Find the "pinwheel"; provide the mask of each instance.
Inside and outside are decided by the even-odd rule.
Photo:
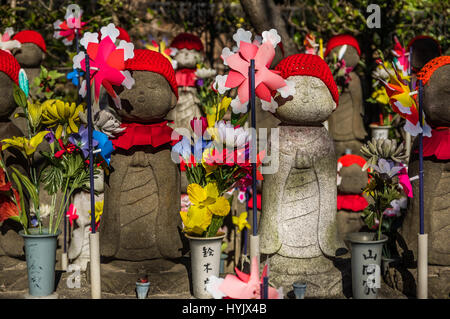
[[[122,85],[129,89],[134,85],[134,80],[129,71],[125,70],[125,61],[134,57],[134,45],[122,39],[117,47],[114,43],[120,32],[111,22],[108,26],[101,28],[101,40],[99,41],[97,33],[86,32],[80,42],[85,49],[90,59],[90,77],[91,81],[90,85],[94,85],[95,102],[98,103],[100,95],[100,87],[103,86],[112,98],[118,108],[121,108],[120,99],[113,89],[113,85],[118,86]],[[82,51],[73,57],[74,68],[79,68],[86,72],[86,53]],[[84,98],[87,92],[86,85],[86,80],[83,80],[79,93]]]
[[[389,97],[389,102],[393,110],[406,120],[406,123],[404,127],[405,131],[409,132],[413,136],[417,136],[418,134],[423,132],[424,137],[425,136],[431,137],[431,127],[424,121],[422,130],[419,121],[419,115],[417,103],[413,96],[417,92],[411,92],[407,83],[404,79],[402,79],[394,65],[394,72],[386,70],[389,75],[387,83],[384,79],[379,78],[378,80],[383,83],[387,94]],[[384,68],[386,68],[380,59],[376,62]],[[425,119],[425,114],[423,114],[423,118]]]
[[[226,65],[231,69],[227,75],[218,75],[214,85],[221,95],[231,88],[237,88],[238,96],[231,103],[232,108],[234,113],[246,113],[249,100],[249,66],[252,59],[255,61],[255,95],[261,99],[263,109],[275,112],[278,105],[274,100],[271,93],[276,90],[285,98],[295,93],[295,85],[284,79],[275,71],[269,69],[271,63],[275,55],[275,47],[282,40],[275,29],[262,32],[262,44],[258,45],[258,41],[251,42],[251,33],[240,28],[233,38],[237,42],[238,50],[235,54],[227,47],[223,48],[221,57]]]
[[[164,39],[158,43],[154,38],[150,36],[150,43],[145,44],[145,47],[150,50],[158,52],[168,59],[174,69],[178,68],[177,67],[177,61],[171,58],[176,54],[177,50],[178,49],[171,47],[167,47],[169,46],[168,42],[166,38],[162,38]]]
[[[399,75],[401,76],[402,80],[409,81],[410,77],[408,74],[409,66],[409,52],[406,52],[405,48],[403,48],[399,41],[397,37],[394,37],[394,42],[395,42],[393,51],[392,52],[395,57],[394,57],[393,61],[397,69],[397,70],[401,71]]]
[[[55,39],[59,39],[63,37],[63,43],[67,46],[72,45],[73,41],[76,36],[77,30],[79,35],[82,30],[84,25],[85,26],[87,22],[81,22],[81,17],[82,11],[75,4],[76,8],[69,6],[67,9],[64,22],[58,19],[53,24],[55,31],[53,35]]]
[[[14,32],[13,28],[6,28],[2,36],[1,34],[0,43],[0,49],[5,51],[11,54],[11,50],[15,48],[19,48],[21,47],[21,43],[19,41],[15,40],[11,40],[11,38],[14,33]]]

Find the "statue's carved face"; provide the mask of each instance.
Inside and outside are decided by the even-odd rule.
[[[176,97],[171,88],[167,80],[161,75],[157,73],[146,71],[130,71],[135,81],[135,83],[130,90],[122,87],[113,87],[121,99],[122,109],[116,111],[124,120],[143,123],[150,122],[157,122],[164,118],[171,109],[176,105],[177,101]],[[114,105],[111,100],[109,105]]]
[[[20,48],[16,48],[12,50],[12,53],[22,67],[27,68],[34,68],[40,66],[45,57],[45,53],[38,46],[33,43],[23,43]]]
[[[424,87],[424,102],[423,104],[427,122],[435,126],[439,126],[450,127],[450,108],[449,104],[450,98],[450,65],[446,65],[442,66],[435,71],[427,83]]]
[[[343,56],[343,60],[345,60],[347,68],[348,67],[354,67],[357,65],[360,60],[360,58],[357,51],[353,46],[347,45],[346,51],[345,52]],[[339,50],[343,47],[341,46],[336,46],[338,47],[333,48],[327,57],[327,59],[331,59],[333,58],[333,54],[336,54],[337,57],[339,53]]]
[[[367,171],[362,171],[361,167],[357,164],[353,164],[346,167],[342,167],[339,172],[339,174],[341,177],[341,182],[338,188],[338,192],[346,194],[362,194],[362,189],[366,187],[368,182],[368,176]]]
[[[283,122],[287,124],[318,125],[326,120],[335,108],[336,105],[327,86],[318,78],[310,76],[292,76],[287,78],[287,80],[291,80],[295,82],[296,94],[292,97],[285,99],[278,95],[275,99],[278,103],[279,106],[276,111],[275,116]]]
[[[436,57],[440,56],[440,51],[438,46],[436,42],[431,39],[426,38],[424,39],[419,39],[414,42],[412,46],[412,55],[411,64],[413,68],[419,70],[428,62]]]
[[[15,110],[16,106],[13,95],[13,82],[7,74],[0,72],[0,92],[2,92],[0,96],[0,119],[7,119]]]
[[[189,50],[185,48],[184,49],[178,50],[174,58],[177,62],[177,67],[178,69],[185,68],[189,68],[194,69],[199,62],[203,61],[203,57],[201,53],[201,52],[194,50]]]

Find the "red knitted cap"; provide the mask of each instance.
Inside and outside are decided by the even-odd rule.
[[[176,48],[180,50],[185,48],[189,50],[203,51],[204,48],[201,39],[197,36],[192,34],[186,33],[180,33],[173,39],[171,44],[170,47],[172,47]]]
[[[146,49],[134,49],[134,57],[125,61],[125,68],[129,70],[133,70],[146,71],[154,72],[159,74],[166,78],[178,100],[178,92],[174,69],[168,59],[164,57],[161,53],[154,51]]]
[[[350,165],[356,164],[360,166],[362,168],[366,164],[366,160],[362,157],[358,155],[352,154],[348,154],[344,155],[338,159],[338,163],[341,163],[343,167],[352,166]]]
[[[328,88],[337,107],[339,99],[339,92],[330,69],[326,62],[323,59],[316,55],[308,54],[296,54],[287,57],[280,61],[274,70],[280,71],[280,75],[285,79],[289,77],[298,75],[303,76],[311,76],[316,77],[322,80]]]
[[[410,42],[408,43],[406,51],[410,52],[409,51],[410,47],[413,46],[414,42],[416,42],[418,40],[424,39],[428,39],[434,41],[436,44],[439,50],[439,53],[442,54],[441,48],[439,42],[437,40],[430,36],[423,35],[419,35],[410,40]]]
[[[46,45],[44,39],[38,32],[31,30],[27,30],[19,32],[15,35],[14,35],[12,39],[15,40],[19,41],[21,43],[33,43],[40,47],[45,54],[46,50]]]
[[[117,38],[117,39],[124,40],[128,42],[131,42],[130,36],[129,36],[128,32],[124,29],[120,27],[116,26],[116,29],[120,30],[118,31],[120,32],[118,37]]]
[[[357,39],[350,35],[345,34],[343,35],[338,35],[331,38],[327,43],[326,50],[324,54],[325,57],[330,53],[333,48],[343,45],[347,44],[353,47],[357,50],[358,55],[362,54],[361,53]]]
[[[417,75],[417,80],[422,80],[424,86],[427,82],[428,82],[434,72],[440,67],[444,65],[450,64],[450,56],[441,56],[433,59],[428,62],[420,71]]]
[[[10,77],[12,81],[19,85],[19,72],[21,68],[18,62],[14,57],[13,55],[3,50],[0,50],[0,72],[4,72],[6,74]]]

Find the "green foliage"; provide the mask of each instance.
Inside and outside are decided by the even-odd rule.
[[[58,79],[64,76],[64,74],[59,72],[55,70],[48,71],[45,67],[41,65],[41,71],[39,76],[33,79],[31,86],[35,89],[37,94],[37,98],[42,101],[49,99],[62,98],[61,96],[57,96],[56,84]]]

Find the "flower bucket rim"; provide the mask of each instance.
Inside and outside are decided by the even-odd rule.
[[[369,240],[365,239],[365,237],[372,238],[377,235],[376,234],[375,232],[355,232],[347,234],[346,239],[347,240],[352,243],[359,244],[374,244],[383,243],[387,241],[388,237],[384,234],[381,235],[381,239],[379,240]]]
[[[381,129],[389,129],[393,127],[390,125],[380,125],[372,123],[372,124],[369,125],[370,128]]]
[[[219,236],[209,237],[200,237],[188,235],[187,233],[184,233],[185,237],[191,240],[206,240],[223,239],[226,235],[226,234],[222,232],[217,232],[219,233],[215,234]]]
[[[45,230],[49,231],[48,230],[48,228],[43,228],[43,232],[44,231],[42,234],[36,233],[38,234],[26,234],[25,235],[24,230],[20,230],[19,233],[19,235],[25,238],[41,238],[52,237],[56,237],[60,235],[62,231],[60,230],[59,230],[55,233],[46,233]],[[34,228],[38,231],[40,229],[36,228]],[[33,229],[31,229],[31,230],[35,230]],[[30,228],[29,230],[30,232]]]

